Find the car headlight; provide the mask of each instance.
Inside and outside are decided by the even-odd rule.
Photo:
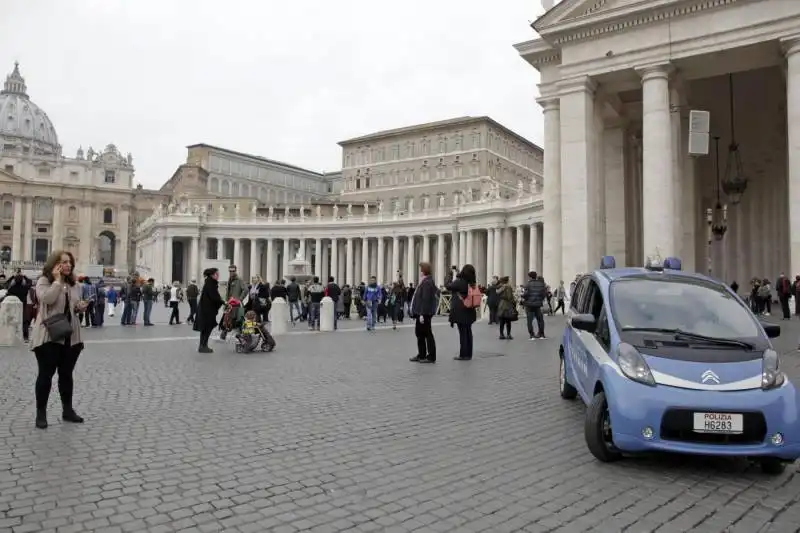
[[[762,372],[762,390],[768,390],[782,386],[785,381],[785,374],[779,369],[779,357],[777,352],[772,349],[768,349],[763,353]]]
[[[617,348],[618,358],[618,364],[624,375],[633,381],[650,386],[655,386],[656,382],[646,362],[641,354],[632,345],[625,343],[620,343]]]

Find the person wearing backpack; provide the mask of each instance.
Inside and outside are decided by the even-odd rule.
[[[409,306],[411,315],[415,322],[415,334],[417,341],[417,355],[409,360],[413,362],[428,364],[436,363],[436,344],[432,329],[432,318],[438,307],[438,290],[432,276],[432,268],[429,262],[421,262],[419,266],[420,270],[420,280]]]
[[[451,306],[451,319],[458,327],[460,348],[459,355],[453,359],[461,361],[468,361],[472,359],[473,353],[473,340],[472,325],[476,320],[476,311],[481,305],[482,295],[477,285],[474,265],[468,264],[462,267],[455,280],[445,288],[452,293]]]

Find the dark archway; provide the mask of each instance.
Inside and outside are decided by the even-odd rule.
[[[116,238],[113,232],[109,231],[102,231],[98,237],[98,244],[97,263],[106,266],[111,266],[115,265],[116,243]]]

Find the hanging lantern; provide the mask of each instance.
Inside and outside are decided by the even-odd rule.
[[[717,204],[714,210],[714,219],[711,225],[711,231],[715,240],[720,241],[723,239],[727,229],[727,205],[723,206],[718,203]]]
[[[739,146],[736,140],[735,127],[734,95],[733,90],[733,76],[729,73],[729,95],[730,117],[731,141],[728,147],[728,152],[725,176],[721,184],[722,189],[726,196],[730,198],[731,202],[735,205],[739,204],[746,189],[748,184],[748,178],[744,175]]]

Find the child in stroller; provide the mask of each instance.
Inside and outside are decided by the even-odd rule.
[[[272,352],[276,345],[275,340],[266,328],[264,324],[257,321],[257,314],[253,311],[248,311],[244,316],[244,320],[241,327],[241,331],[236,336],[237,341],[235,347],[236,353],[251,353],[260,347],[260,350],[266,352]]]
[[[243,308],[240,301],[234,298],[230,298],[226,304],[222,318],[219,324],[220,335],[219,336],[220,340],[224,341],[230,331],[240,328],[243,320]]]

